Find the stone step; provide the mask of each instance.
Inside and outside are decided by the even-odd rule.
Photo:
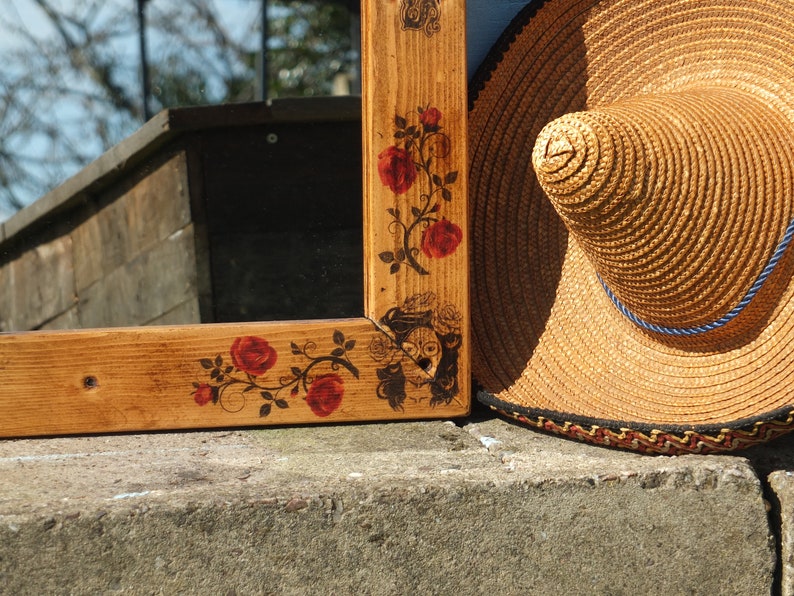
[[[479,411],[477,417],[459,425],[448,421],[59,438],[0,441],[0,593],[17,594],[266,594],[334,593],[393,594],[417,593],[500,594],[572,593],[767,594],[772,590],[776,557],[761,484],[750,459],[731,456],[651,457],[587,446],[533,432]]]

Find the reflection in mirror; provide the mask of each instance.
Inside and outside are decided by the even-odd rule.
[[[272,102],[174,109],[159,113],[147,124],[125,137],[93,163],[0,225],[0,331],[362,316],[361,114],[359,97],[314,97],[310,98],[276,98]],[[264,62],[255,50],[260,39],[213,49],[233,52],[248,65],[241,84],[251,88],[232,97],[233,85],[215,101],[238,101],[253,96],[327,93],[341,88],[357,92],[357,35],[325,45],[349,48],[341,55],[317,58],[327,66],[326,72],[311,71],[318,84],[298,80],[301,59],[282,35],[290,30],[306,36],[303,17],[313,12],[296,5],[319,6],[317,23],[357,32],[357,2],[292,2],[269,0],[269,51]],[[190,69],[166,76],[174,55],[194,53],[207,33],[183,34],[187,47],[182,49],[163,46],[164,10],[179,10],[169,3],[145,0],[148,40],[149,101],[155,110],[211,100],[206,81],[182,97],[168,81],[189,77]],[[102,109],[95,109],[83,118],[86,129],[77,139],[93,147]],[[191,7],[205,4],[221,16],[253,3],[236,0],[202,0]],[[141,103],[139,78],[121,76],[124,96]],[[103,2],[90,26],[103,27],[116,2]],[[102,40],[85,29],[83,52],[100,49]],[[140,55],[127,53],[117,72],[135,71]],[[134,13],[125,1],[126,28],[134,33]],[[268,93],[256,78],[269,64]],[[317,49],[332,36],[315,31]],[[262,27],[261,11],[248,27],[254,31]],[[53,47],[62,42],[50,27]],[[180,16],[174,14],[169,26],[176,27]]]
[[[308,122],[274,122],[264,126],[211,134],[203,146],[204,202],[212,294],[212,320],[220,322],[363,316],[363,279],[360,103],[314,98],[276,102],[285,109],[297,103],[307,104]]]

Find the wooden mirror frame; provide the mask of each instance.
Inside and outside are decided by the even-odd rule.
[[[465,28],[464,0],[376,0],[362,0],[362,83],[364,266],[364,317],[349,319],[30,332],[0,335],[0,437],[385,420],[458,417],[468,414],[470,406]]]

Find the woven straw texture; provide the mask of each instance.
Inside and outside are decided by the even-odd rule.
[[[717,330],[681,337],[644,330],[618,310],[599,279],[626,309],[648,324],[684,329],[707,325],[730,312],[746,296],[772,257],[794,216],[794,3],[788,1],[646,0],[553,0],[532,3],[516,18],[475,78],[469,124],[472,219],[472,280],[473,366],[476,379],[495,398],[525,411],[557,412],[604,422],[699,428],[758,418],[794,403],[794,294],[792,249],[786,251],[742,313]]]

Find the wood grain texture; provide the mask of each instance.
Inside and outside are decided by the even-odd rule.
[[[468,414],[470,405],[468,262],[466,186],[466,88],[463,0],[444,0],[443,11],[405,12],[416,5],[438,9],[439,0],[365,1],[362,12],[364,67],[363,71],[364,317],[348,319],[151,327],[0,334],[0,437],[352,421],[457,417]]]
[[[465,0],[405,0],[399,1],[362,3],[363,140],[365,241],[365,313],[399,343],[403,341],[396,326],[383,319],[398,309],[403,313],[430,312],[434,327],[440,318],[458,323],[453,332],[461,335],[459,379],[461,392],[468,394],[468,324],[469,302],[468,265],[467,149],[466,140],[467,116],[465,46]]]
[[[392,343],[366,319],[350,320],[132,328],[88,331],[35,332],[5,336],[0,343],[0,370],[5,388],[0,405],[0,436],[6,437],[72,433],[247,426],[255,425],[419,418],[459,415],[467,408],[457,399],[446,406],[430,407],[432,392],[410,382],[427,374],[389,347]],[[393,360],[400,361],[410,386],[404,401],[396,408],[382,395],[380,371]]]

